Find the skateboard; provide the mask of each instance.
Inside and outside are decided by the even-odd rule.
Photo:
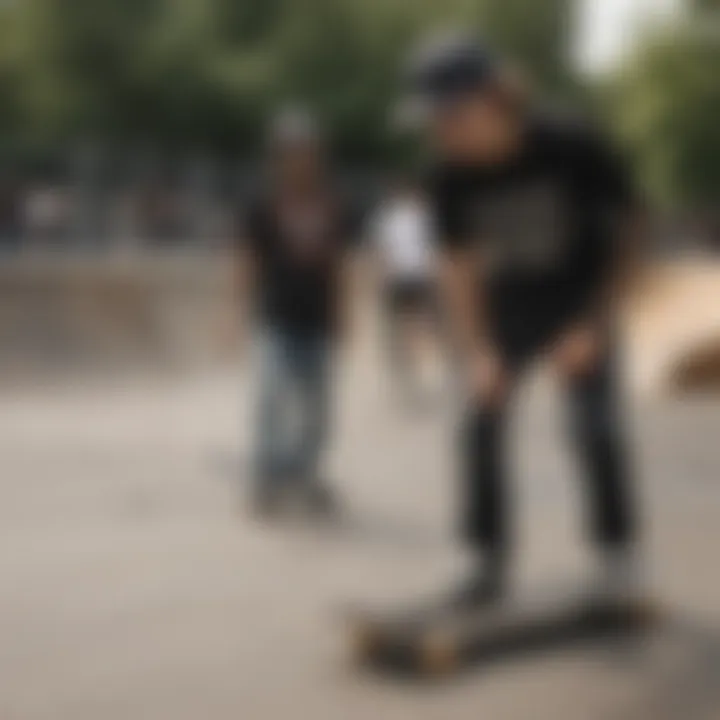
[[[352,659],[358,664],[388,670],[400,670],[430,677],[448,675],[471,663],[598,638],[641,633],[656,624],[660,618],[659,610],[653,603],[643,600],[625,601],[590,598],[587,594],[551,589],[507,598],[502,602],[472,610],[434,605],[427,608],[414,608],[408,612],[380,612],[362,609],[351,611],[346,615]]]

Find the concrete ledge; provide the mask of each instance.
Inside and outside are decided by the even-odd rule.
[[[720,261],[704,258],[684,260],[659,264],[652,268],[636,291],[634,300],[629,306],[626,318],[631,386],[642,395],[655,395],[689,391],[711,390],[720,384],[712,378],[720,373]],[[715,372],[709,372],[711,364],[715,366]]]
[[[0,265],[0,370],[4,375],[37,371],[58,371],[108,367],[118,368],[136,365],[183,365],[222,360],[233,351],[233,315],[231,257],[195,255],[115,258],[20,258]]]

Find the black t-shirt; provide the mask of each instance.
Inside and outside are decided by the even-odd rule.
[[[579,124],[547,117],[534,117],[527,128],[520,151],[510,160],[493,166],[445,164],[435,168],[430,179],[430,192],[441,245],[447,248],[468,248],[482,260],[486,280],[481,285],[487,306],[491,328],[503,345],[537,344],[565,322],[582,312],[593,300],[612,262],[620,217],[635,203],[630,180],[614,151],[593,132]]]
[[[280,202],[270,193],[265,192],[251,201],[244,213],[241,230],[241,238],[250,244],[257,262],[259,276],[257,280],[258,302],[261,321],[282,330],[295,333],[329,335],[333,333],[336,325],[341,262],[346,251],[355,238],[356,230],[353,214],[343,200],[328,195],[310,203],[291,206]]]

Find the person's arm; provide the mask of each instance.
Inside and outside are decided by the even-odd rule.
[[[257,254],[257,209],[251,208],[236,220],[234,234],[233,281],[233,293],[238,314],[236,324],[238,336],[238,343],[241,349],[245,348],[247,335],[251,325],[256,292],[258,259]]]
[[[626,301],[642,271],[648,230],[646,212],[636,207],[627,211],[619,221],[615,238],[616,244],[606,280],[600,291],[596,310],[601,318],[617,314]]]
[[[582,314],[557,342],[554,351],[557,364],[571,373],[582,372],[590,368],[602,353],[608,330],[618,315],[641,266],[646,228],[645,214],[626,167],[612,147],[596,136],[589,134],[581,147],[583,164],[582,183],[586,192],[601,208],[600,221],[607,223],[604,232],[606,246],[601,254],[603,266],[600,270],[601,279]]]
[[[234,263],[234,291],[239,315],[237,324],[239,336],[240,346],[244,348],[253,310],[254,288],[256,281],[256,261],[253,250],[245,244],[241,244],[236,250],[236,255]]]
[[[646,224],[641,201],[626,163],[614,147],[604,138],[592,134],[585,140],[584,183],[602,208],[605,215],[603,219],[607,224],[607,241],[606,265],[602,284],[599,290],[594,309],[603,319],[615,313],[627,293],[628,286],[636,275],[642,257]]]
[[[354,336],[357,326],[360,304],[359,299],[367,284],[368,262],[362,251],[363,238],[366,233],[363,215],[358,209],[351,207],[348,201],[342,200],[342,216],[341,229],[344,245],[338,268],[337,317],[337,338],[344,343]]]
[[[341,259],[338,271],[338,283],[339,289],[337,300],[338,304],[337,313],[337,337],[340,343],[347,344],[354,335],[357,325],[359,285],[360,270],[361,264],[356,251],[352,250],[347,250]]]
[[[381,290],[382,282],[387,270],[382,236],[384,225],[386,221],[386,211],[381,207],[375,211],[367,225],[366,233],[368,242],[364,265],[365,270],[364,277],[368,288],[372,288],[374,296],[378,296]]]
[[[439,277],[441,294],[447,313],[451,338],[456,351],[465,357],[470,357],[487,345],[482,338],[487,335],[483,332],[482,310],[480,306],[482,294],[477,290],[475,274],[469,253],[465,248],[449,248],[440,253],[439,266]]]
[[[487,321],[483,290],[484,278],[477,251],[473,228],[467,226],[466,189],[462,181],[458,182],[452,171],[440,171],[431,176],[427,191],[431,224],[438,249],[438,277],[440,293],[453,351],[461,364],[460,370],[465,374],[468,392],[476,400],[491,403],[502,398],[506,387],[506,374],[501,354],[495,346]]]
[[[507,376],[502,357],[490,335],[483,296],[483,278],[477,267],[477,262],[466,248],[445,250],[440,257],[439,277],[441,293],[444,302],[452,343],[465,370],[469,393],[475,398],[490,403],[502,401],[507,385]]]

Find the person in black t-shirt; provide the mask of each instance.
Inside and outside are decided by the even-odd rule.
[[[464,534],[478,559],[469,579],[460,585],[458,602],[475,604],[495,600],[505,592],[511,543],[503,449],[508,405],[523,373],[536,358],[550,356],[566,384],[572,413],[572,428],[583,462],[592,509],[590,525],[602,559],[600,590],[613,594],[637,592],[636,523],[617,394],[613,337],[613,306],[620,276],[620,250],[630,239],[623,231],[638,205],[626,172],[608,143],[586,126],[534,112],[508,70],[476,40],[459,38],[424,48],[413,61],[408,79],[416,104],[422,102],[437,160],[428,182],[441,244],[441,282],[450,320],[466,373],[468,410],[464,428],[463,463],[463,498]]]
[[[299,108],[280,112],[271,129],[268,182],[248,205],[243,215],[240,252],[240,289],[252,288],[261,330],[261,358],[254,466],[254,508],[260,512],[273,512],[289,490],[309,502],[312,509],[326,511],[333,505],[329,487],[321,482],[319,464],[328,436],[328,413],[332,351],[338,336],[345,332],[347,286],[344,276],[349,259],[347,244],[354,234],[348,212],[331,182],[319,130],[313,118]]]

